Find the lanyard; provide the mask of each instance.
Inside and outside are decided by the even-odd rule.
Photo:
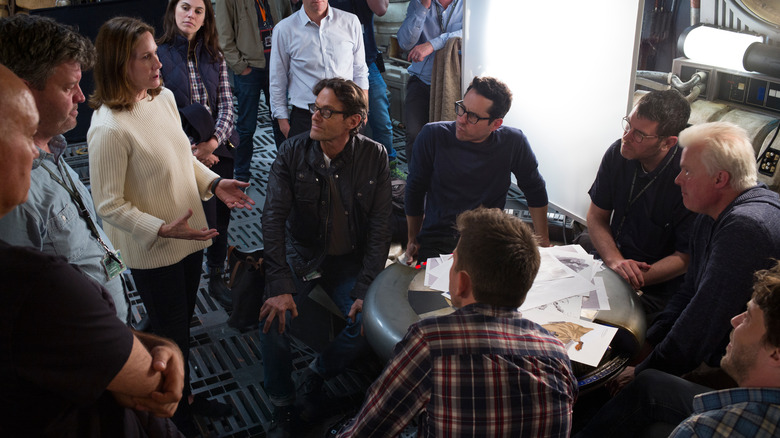
[[[264,2],[265,4],[265,0],[261,1],[262,0],[255,0],[256,3],[261,13],[263,22],[263,23],[266,27],[268,24],[267,16],[265,8],[263,4]]]
[[[86,223],[91,233],[99,243],[108,256],[116,262],[122,264],[116,255],[108,247],[102,239],[93,220],[90,215],[76,186],[67,170],[61,167],[58,160],[57,168],[61,174],[66,176],[69,184],[67,184],[50,169],[48,167],[44,161],[41,161],[41,166],[49,173],[53,180],[59,184],[63,189],[67,191],[71,198],[76,204],[78,208],[79,215]]]
[[[623,227],[626,218],[631,207],[640,197],[656,180],[659,177],[674,158],[679,148],[676,144],[674,151],[671,157],[666,162],[656,175],[639,191],[636,196],[633,196],[637,174],[637,169],[635,168],[628,198],[628,203],[621,219],[621,221],[615,234],[614,240],[617,242]]]
[[[443,23],[443,10],[438,2],[434,0],[434,4],[436,5],[438,22],[441,32],[446,32],[446,29],[449,24],[451,18],[454,13],[449,14],[445,23]],[[449,6],[451,12],[457,4],[459,0],[454,0]]]

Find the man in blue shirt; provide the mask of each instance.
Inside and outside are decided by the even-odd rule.
[[[408,58],[412,63],[408,70],[410,76],[406,86],[404,121],[406,129],[406,153],[407,161],[412,159],[412,148],[420,131],[429,120],[429,108],[431,81],[435,52],[443,48],[448,39],[462,37],[463,15],[463,0],[410,0],[406,16],[397,33],[398,43],[403,50],[409,51]]]
[[[597,414],[578,437],[637,436],[652,429],[654,436],[669,436],[669,432],[681,421],[671,436],[676,438],[725,436],[736,437],[777,436],[780,427],[780,264],[776,264],[770,269],[757,272],[752,297],[745,311],[731,319],[732,330],[726,352],[719,363],[723,369],[740,387],[714,391],[710,388],[692,383],[676,376],[655,370],[644,371]]]
[[[28,200],[0,219],[0,238],[10,244],[35,248],[47,254],[65,256],[71,264],[78,266],[83,273],[107,289],[112,297],[119,319],[126,323],[128,313],[128,306],[120,273],[126,268],[99,224],[91,196],[74,171],[62,157],[67,145],[62,134],[75,127],[79,104],[86,100],[79,86],[82,71],[91,68],[95,59],[94,47],[90,41],[73,30],[50,19],[38,16],[17,15],[0,21],[0,62],[22,78],[31,91],[40,114],[40,123],[34,139],[40,155],[33,163],[31,187]]]
[[[589,193],[592,201],[587,214],[589,236],[593,245],[606,265],[626,280],[635,290],[643,292],[640,299],[648,316],[662,311],[669,298],[680,286],[690,258],[688,246],[691,225],[695,215],[684,206],[680,189],[673,181],[680,171],[681,148],[677,144],[677,136],[686,127],[690,112],[690,105],[677,90],[651,91],[643,96],[628,116],[623,119],[623,136],[607,149]]]
[[[457,244],[458,235],[454,227],[456,216],[462,212],[482,206],[492,208],[504,208],[512,174],[516,177],[518,186],[526,197],[536,233],[542,246],[550,246],[546,215],[548,201],[545,182],[539,172],[535,156],[524,134],[519,129],[503,126],[503,118],[511,106],[512,93],[506,85],[492,77],[476,77],[470,84],[462,101],[456,102],[457,121],[431,123],[425,126],[416,140],[406,188],[405,207],[408,227],[407,264],[415,259],[423,261],[432,256],[451,253]]]

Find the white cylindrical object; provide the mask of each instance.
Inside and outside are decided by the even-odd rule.
[[[683,51],[686,57],[696,62],[734,70],[745,71],[743,64],[744,54],[750,44],[757,42],[762,42],[762,37],[704,26],[699,26],[692,29],[684,36]]]

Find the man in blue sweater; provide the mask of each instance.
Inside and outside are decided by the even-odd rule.
[[[456,102],[456,122],[429,123],[422,129],[415,142],[406,188],[405,207],[408,225],[407,264],[416,259],[420,262],[432,256],[451,253],[456,247],[458,236],[454,226],[457,214],[481,206],[492,208],[504,208],[508,189],[511,183],[510,175],[514,173],[518,185],[526,197],[536,233],[542,246],[550,246],[546,215],[548,201],[545,182],[539,172],[536,158],[524,134],[519,129],[502,126],[504,117],[511,106],[512,94],[507,85],[491,77],[474,77],[462,101]]]
[[[729,341],[730,319],[745,310],[745,304],[750,298],[753,272],[770,268],[780,255],[780,196],[762,184],[757,184],[756,163],[751,142],[743,129],[727,122],[715,122],[691,126],[680,134],[679,143],[684,148],[680,165],[681,171],[676,180],[681,189],[684,205],[699,216],[694,221],[690,245],[691,262],[683,284],[647,332],[645,353],[650,352],[637,367],[627,369],[618,380],[624,385],[641,371],[651,368],[679,376],[690,373],[702,364],[717,367]]]

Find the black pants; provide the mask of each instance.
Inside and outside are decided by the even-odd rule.
[[[153,334],[171,339],[182,351],[184,362],[185,380],[182,399],[173,421],[178,424],[177,418],[181,416],[185,418],[189,410],[188,397],[191,392],[190,386],[188,358],[189,354],[190,322],[193,316],[200,279],[203,251],[196,251],[175,264],[158,268],[148,269],[132,269],[132,275],[139,294],[143,301],[151,323]]]
[[[228,240],[228,230],[231,217],[231,210],[220,200],[214,195],[210,200],[202,202],[203,207],[207,222],[209,228],[213,228],[217,230],[219,234],[213,241],[212,245],[206,250],[207,265],[211,269],[219,267],[223,268],[227,256]],[[233,178],[234,161],[227,157],[220,157],[218,163],[212,166],[211,170],[218,174],[221,178],[229,179]]]
[[[415,140],[420,131],[429,120],[430,86],[415,76],[411,76],[408,81],[406,88],[404,122],[406,130],[406,145],[405,147],[407,163],[411,163],[413,146]]]
[[[308,109],[302,109],[297,107],[293,107],[290,113],[289,124],[290,122],[290,129],[287,137],[290,138],[301,133],[310,131],[312,123],[311,119],[312,115]]]

